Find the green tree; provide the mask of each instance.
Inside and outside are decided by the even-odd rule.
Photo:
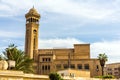
[[[59,74],[55,73],[50,73],[49,75],[49,79],[52,80],[63,80]]]
[[[107,55],[104,53],[103,54],[99,54],[98,56],[98,60],[99,59],[102,70],[102,77],[104,75],[104,71],[103,71],[105,63],[108,59]]]
[[[12,70],[18,70],[22,71],[26,73],[33,73],[33,60],[28,58],[29,57],[25,56],[24,52],[21,50],[17,49],[17,46],[13,45],[15,44],[11,44],[8,46],[9,47],[4,50],[6,51],[3,51],[3,55],[0,56],[0,58],[8,61],[9,60],[14,60],[15,62],[15,67],[12,68]]]

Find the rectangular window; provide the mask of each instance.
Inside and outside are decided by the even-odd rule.
[[[77,67],[78,69],[82,69],[82,64],[78,64]]]
[[[48,65],[48,70],[50,70],[50,65]]]
[[[67,69],[68,67],[68,65],[66,64],[64,64],[64,69]]]
[[[45,70],[47,70],[47,65],[45,65]]]
[[[42,61],[45,62],[50,62],[51,60],[51,58],[42,58]]]
[[[42,70],[50,70],[50,65],[43,65],[42,68]]]
[[[119,74],[117,73],[119,72],[114,72],[115,75]]]
[[[73,69],[76,67],[74,66],[76,65],[72,64],[71,63],[70,68],[74,68]]]
[[[47,62],[47,58],[45,58],[46,63]]]
[[[56,67],[56,69],[61,69],[61,64],[57,64]]]
[[[96,66],[96,70],[98,73],[99,70],[99,66],[97,64]]]
[[[43,57],[42,59],[43,63],[45,60]]]
[[[51,58],[48,58],[48,62],[52,61],[51,60]]]
[[[112,71],[112,69],[110,68],[108,68],[108,71]]]
[[[118,68],[114,68],[114,70],[118,70]]]
[[[44,70],[44,64],[42,67],[42,70]]]
[[[111,73],[108,74],[111,75],[112,75],[112,71]]]
[[[89,70],[89,64],[85,64],[84,67],[84,69]]]

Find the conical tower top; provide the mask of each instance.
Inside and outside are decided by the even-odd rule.
[[[33,17],[40,18],[40,15],[34,7],[33,5],[33,9],[32,7],[27,14],[25,16],[26,18]]]

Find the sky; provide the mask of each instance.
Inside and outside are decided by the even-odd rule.
[[[75,44],[90,44],[90,48],[91,58],[97,58],[98,54],[103,53],[104,53],[108,56],[108,60],[107,63],[113,63],[120,62],[120,46],[119,48],[120,42],[120,0],[20,0],[22,1],[14,0],[0,0],[0,54],[7,48],[9,44],[15,44],[20,49],[24,50],[25,38],[25,14],[34,6],[35,9],[39,12],[41,16],[39,24],[40,24],[39,31],[39,47],[40,49],[45,48],[73,48],[74,43]]]

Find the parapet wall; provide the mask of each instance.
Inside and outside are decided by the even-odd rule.
[[[21,71],[17,71],[5,70],[0,70],[0,80],[49,80],[49,77],[46,75],[40,75],[30,74],[26,74]],[[90,78],[89,78],[85,77],[87,78],[83,77],[85,78],[79,77],[64,77],[63,76],[64,80],[104,80],[102,79]],[[103,79],[105,80],[120,80],[118,79]]]
[[[40,75],[30,74],[26,74],[21,71],[17,71],[5,70],[0,70],[0,80],[49,80],[48,76],[46,75]]]

